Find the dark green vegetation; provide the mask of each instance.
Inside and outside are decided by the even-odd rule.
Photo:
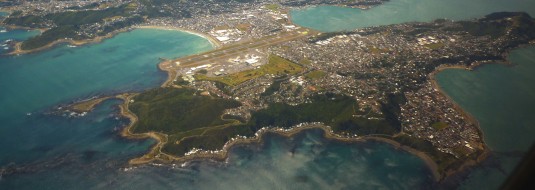
[[[440,130],[444,129],[448,127],[448,124],[443,122],[436,122],[432,124],[432,127],[436,129],[436,130]]]
[[[158,88],[141,94],[135,97],[135,101],[128,106],[141,120],[132,128],[132,132],[141,133],[152,131],[172,134],[184,132],[203,127],[214,126],[228,124],[230,121],[224,121],[221,117],[223,110],[240,106],[238,102],[232,100],[218,99],[209,96],[193,95],[197,92],[191,89],[163,88]]]
[[[23,16],[19,16],[20,13],[16,12],[11,15],[2,22],[6,23],[4,24],[37,28],[47,28],[50,26],[54,26],[40,35],[27,40],[23,43],[21,47],[26,50],[39,48],[57,40],[67,38],[77,40],[92,38],[96,36],[102,36],[116,30],[130,26],[134,24],[143,22],[143,17],[131,13],[136,9],[130,4],[123,4],[125,5],[98,10],[70,11],[50,14],[42,16],[29,15]],[[88,27],[90,25],[96,25],[100,29],[91,30],[83,29]]]
[[[438,172],[441,173],[447,172],[451,172],[457,169],[467,160],[477,160],[477,156],[481,154],[480,150],[468,155],[462,154],[463,155],[460,159],[450,154],[442,152],[435,148],[432,143],[426,140],[418,138],[403,134],[404,135],[399,135],[392,138],[394,140],[398,142],[402,145],[410,147],[425,153],[433,159],[436,163],[438,167]],[[458,153],[462,153],[464,150],[453,150]]]
[[[439,171],[443,171],[447,168],[446,167],[450,165],[457,160],[453,155],[441,152],[434,147],[431,142],[421,139],[406,135],[399,135],[393,139],[401,144],[418,150],[424,152],[429,156],[437,163]]]
[[[494,38],[496,38],[505,34],[507,28],[507,24],[496,22],[481,22],[461,21],[463,22],[459,22],[462,26],[463,30],[468,32],[472,35],[477,36],[489,35],[493,37]]]
[[[240,103],[233,100],[218,99],[208,96],[199,96],[195,90],[183,88],[158,88],[142,93],[134,98],[135,101],[129,105],[130,110],[138,116],[139,120],[131,130],[134,133],[159,132],[168,135],[169,141],[163,148],[164,152],[176,155],[182,155],[193,148],[212,149],[220,149],[229,139],[238,135],[250,135],[250,130],[234,125],[239,121],[231,119],[223,119],[223,110],[240,106]]]
[[[252,136],[259,128],[274,126],[286,128],[304,122],[322,122],[331,126],[335,132],[343,134],[354,134],[363,135],[376,134],[389,136],[397,133],[401,130],[398,125],[393,125],[388,119],[381,115],[373,116],[380,118],[368,119],[358,112],[358,106],[355,100],[349,97],[331,94],[316,95],[312,102],[293,106],[281,103],[271,103],[268,108],[252,113],[251,119],[246,122],[234,116],[223,116],[223,110],[241,105],[236,101],[196,95],[195,90],[184,88],[160,88],[145,92],[135,97],[135,101],[130,104],[130,109],[138,116],[139,121],[132,129],[133,133],[158,132],[168,135],[169,141],[162,149],[166,153],[180,156],[194,148],[200,148],[206,150],[214,150],[221,149],[226,142],[237,135],[244,136]],[[389,105],[385,104],[385,110],[389,110]]]
[[[320,79],[326,76],[327,74],[326,72],[319,70],[314,70],[316,71],[312,71],[304,75],[307,79]]]
[[[38,16],[30,15],[19,17],[18,16],[22,13],[19,11],[15,11],[17,12],[13,12],[9,17],[4,20],[4,23],[10,25],[24,26],[29,27],[38,27],[41,25],[39,24],[43,22],[46,20],[42,17]]]
[[[33,37],[22,43],[21,49],[32,49],[41,47],[46,45],[56,40],[64,38],[68,38],[75,39],[75,40],[80,39],[80,36],[75,33],[77,29],[77,27],[71,25],[67,26],[61,26],[53,28],[44,32],[40,35],[39,36]]]
[[[505,35],[506,33],[529,37],[535,37],[535,29],[533,26],[535,23],[529,14],[525,13],[511,12],[499,12],[497,13],[493,13],[488,15],[483,18],[476,21],[459,21],[462,27],[454,30],[459,30],[466,31],[472,35],[477,36],[483,36],[488,35],[495,38]]]
[[[281,103],[270,104],[268,108],[254,113],[253,112],[251,120],[246,124],[254,130],[267,126],[275,126],[287,128],[303,122],[322,122],[332,127],[334,132],[346,134],[356,134],[360,135],[377,134],[382,134],[391,135],[399,132],[399,128],[390,124],[384,118],[374,119],[368,119],[364,117],[356,116],[364,114],[357,111],[358,107],[355,100],[349,97],[331,94],[325,94],[313,97],[312,103],[308,103],[292,106]]]
[[[284,75],[279,77],[274,78],[274,80],[272,84],[260,95],[262,96],[266,96],[273,95],[274,93],[279,91],[281,86],[281,83],[287,80],[288,78],[288,76]]]
[[[64,12],[52,14],[45,16],[46,19],[52,20],[55,24],[60,25],[81,25],[101,22],[103,20],[106,18],[109,18],[117,16],[128,16],[129,14],[126,8],[128,6],[124,5],[119,7],[114,7],[102,10],[93,10],[73,12]]]

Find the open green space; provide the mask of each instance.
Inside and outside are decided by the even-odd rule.
[[[307,79],[319,79],[324,77],[328,74],[326,72],[319,70],[314,70],[316,71],[312,71],[304,75]]]
[[[433,50],[442,48],[443,46],[444,48],[444,43],[433,43],[431,44],[426,44],[425,46],[428,48]]]
[[[290,61],[275,55],[270,55],[269,59],[267,64],[261,66],[257,69],[248,70],[224,76],[218,77],[209,77],[205,75],[201,74],[195,75],[196,80],[204,80],[220,82],[230,86],[235,86],[249,80],[257,78],[268,74],[279,75],[294,75],[299,73],[303,71],[303,67]]]
[[[232,100],[219,99],[207,96],[196,95],[196,91],[192,89],[182,88],[159,88],[142,93],[134,98],[134,102],[129,105],[130,110],[137,115],[140,119],[132,129],[132,132],[139,133],[150,132],[148,131],[161,132],[167,134],[173,134],[185,132],[204,127],[211,126],[217,126],[226,124],[231,122],[221,119],[223,110],[240,106],[240,103]]]
[[[392,135],[399,132],[399,126],[394,125],[386,119],[370,119],[354,116],[363,113],[357,113],[358,105],[354,99],[346,96],[327,94],[318,95],[312,98],[312,102],[293,106],[282,103],[272,103],[265,109],[253,112],[250,121],[244,122],[232,117],[223,117],[223,110],[240,106],[239,102],[233,100],[221,99],[208,96],[202,96],[196,95],[195,90],[186,88],[159,88],[142,93],[134,98],[134,102],[129,105],[131,111],[137,115],[139,120],[131,130],[135,133],[156,132],[167,134],[169,140],[162,149],[164,153],[180,156],[194,148],[200,148],[206,150],[220,150],[226,142],[237,135],[244,136],[253,136],[256,131],[261,128],[274,126],[288,128],[294,125],[305,122],[322,122],[332,127],[335,132],[343,134],[351,134],[366,135],[371,134]]]
[[[434,129],[439,130],[440,130],[444,129],[448,127],[448,124],[443,122],[436,122],[431,125]]]
[[[280,9],[280,5],[276,4],[268,4],[264,6],[265,8],[274,12],[278,12]]]

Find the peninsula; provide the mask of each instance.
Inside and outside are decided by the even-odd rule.
[[[158,67],[168,73],[168,79],[161,87],[136,94],[126,94],[115,97],[125,100],[120,112],[132,121],[122,132],[124,136],[134,138],[154,138],[159,142],[143,157],[131,160],[131,165],[152,162],[182,162],[193,159],[226,159],[228,148],[235,144],[259,142],[263,133],[272,132],[289,136],[305,129],[318,128],[324,131],[327,138],[351,142],[369,140],[382,141],[411,152],[425,160],[432,169],[437,180],[441,180],[483,160],[488,152],[478,122],[447,97],[434,82],[433,75],[440,69],[454,67],[471,69],[483,63],[506,62],[505,57],[509,51],[520,46],[535,43],[535,20],[525,13],[504,12],[491,14],[477,20],[455,21],[442,19],[424,23],[417,22],[367,28],[344,32],[324,33],[294,25],[287,14],[289,7],[305,5],[290,1],[274,2],[244,1],[232,1],[208,10],[199,8],[218,1],[181,2],[177,4],[165,1],[131,1],[124,3],[117,1],[106,9],[90,6],[74,11],[33,15],[31,11],[17,10],[3,23],[35,27],[54,26],[41,35],[21,43],[21,49],[38,49],[59,39],[53,36],[63,36],[62,31],[74,35],[74,39],[96,39],[91,34],[108,35],[126,27],[153,26],[184,29],[208,36],[218,47],[213,51],[161,62]],[[384,1],[341,1],[305,1],[308,5],[325,4],[329,2],[354,6],[375,5]],[[79,106],[88,110],[103,98]],[[77,20],[66,20],[61,14],[73,14]],[[185,7],[178,12],[171,9],[179,5]],[[158,10],[153,7],[165,7]]]

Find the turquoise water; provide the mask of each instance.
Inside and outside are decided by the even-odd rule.
[[[515,66],[508,66],[501,64],[485,65],[471,72],[465,70],[453,69],[449,69],[439,73],[436,77],[440,85],[450,97],[451,97],[467,111],[480,120],[481,128],[483,129],[486,143],[495,151],[525,151],[529,149],[535,140],[535,108],[535,90],[534,86],[535,82],[535,47],[532,47],[514,50],[508,58]]]
[[[188,163],[185,167],[155,166],[144,166],[126,171],[119,169],[121,161],[98,159],[86,164],[82,161],[78,161],[74,164],[60,167],[54,170],[40,172],[30,175],[15,176],[0,182],[0,186],[8,188],[31,189],[37,187],[50,187],[50,189],[85,189],[89,187],[100,189],[345,189],[410,189],[429,188],[430,174],[428,170],[421,160],[406,152],[393,149],[389,146],[381,143],[362,143],[349,145],[325,140],[322,136],[322,131],[313,130],[298,135],[292,138],[287,138],[271,135],[265,138],[265,143],[261,146],[249,146],[233,148],[227,163],[219,162],[199,161]]]
[[[521,159],[524,152],[528,150],[535,140],[535,119],[533,119],[535,102],[535,89],[533,85],[535,81],[535,47],[530,47],[513,51],[509,58],[516,66],[492,65],[484,66],[472,72],[461,70],[447,70],[437,75],[437,80],[447,93],[466,110],[477,118],[480,122],[485,135],[485,141],[493,151],[493,155],[489,161],[476,169],[470,175],[462,184],[461,189],[497,189]],[[480,17],[493,12],[504,11],[523,11],[535,16],[535,1],[525,0],[451,0],[447,1],[435,0],[392,0],[383,5],[367,10],[362,10],[342,7],[326,6],[312,7],[291,11],[292,19],[296,24],[322,31],[340,31],[366,27],[401,23],[415,21],[430,21],[440,18],[446,18],[456,20],[462,20]]]
[[[535,1],[529,0],[391,0],[384,4],[367,10],[363,10],[345,7],[327,6],[310,7],[303,9],[291,11],[292,21],[299,25],[312,28],[324,32],[351,30],[364,27],[385,25],[416,21],[431,21],[440,18],[446,18],[458,20],[470,19],[480,17],[493,12],[504,11],[522,11],[527,12],[531,15],[535,15]]]
[[[33,54],[0,58],[0,142],[0,167],[18,172],[0,177],[0,189],[86,189],[90,188],[123,189],[169,188],[206,189],[218,188],[227,189],[271,189],[275,187],[290,187],[312,189],[324,189],[328,187],[359,187],[367,189],[385,188],[410,189],[432,185],[431,175],[423,161],[411,154],[395,149],[388,145],[377,143],[346,144],[329,141],[323,138],[321,131],[313,130],[289,139],[273,135],[266,138],[266,143],[261,146],[250,146],[234,148],[228,163],[195,162],[184,168],[145,166],[126,172],[121,169],[127,166],[127,160],[145,153],[154,142],[153,140],[131,141],[118,136],[118,132],[128,121],[117,115],[119,100],[107,100],[85,117],[71,117],[47,113],[55,109],[57,105],[94,96],[141,90],[158,86],[166,76],[156,68],[159,57],[171,58],[206,51],[212,48],[209,42],[197,36],[174,31],[141,29],[118,35],[101,43],[73,48],[62,46],[46,51]]]
[[[58,105],[98,95],[114,94],[120,92],[137,91],[158,86],[166,78],[165,74],[157,69],[158,57],[171,58],[191,54],[212,49],[211,44],[206,40],[197,36],[181,32],[160,30],[142,29],[120,34],[113,38],[97,44],[73,48],[65,46],[58,47],[48,51],[19,56],[0,57],[0,137],[0,166],[45,162],[48,160],[62,155],[100,149],[110,150],[110,154],[119,153],[116,146],[127,149],[131,145],[122,141],[124,146],[113,142],[112,137],[117,135],[109,131],[123,125],[125,121],[108,121],[107,117],[114,114],[113,110],[106,110],[107,114],[77,118],[70,118],[46,114],[52,110]],[[146,141],[143,146],[135,151],[146,151],[150,143]]]
[[[5,53],[3,52],[8,52],[9,49],[5,49],[8,47],[6,43],[6,40],[12,40],[19,41],[38,35],[40,32],[37,30],[28,31],[26,30],[22,30],[16,29],[18,30],[12,30],[8,32],[6,28],[1,26],[0,27],[0,54]],[[8,15],[10,13],[4,12],[0,12],[0,20],[4,17]]]
[[[434,187],[428,170],[423,161],[412,155],[381,143],[369,143],[347,144],[325,140],[317,130],[307,131],[289,139],[273,135],[265,137],[266,143],[260,146],[246,146],[233,148],[227,163],[200,161],[189,163],[186,167],[144,166],[124,171],[128,159],[142,154],[155,142],[151,140],[133,141],[119,138],[117,130],[128,121],[117,116],[117,100],[106,101],[85,117],[77,118],[45,114],[60,104],[94,96],[129,91],[137,91],[158,86],[166,76],[156,68],[159,57],[172,58],[206,51],[212,48],[209,42],[194,35],[173,31],[141,29],[119,35],[102,43],[73,48],[60,46],[50,50],[33,54],[13,57],[0,57],[0,168],[18,168],[19,173],[0,177],[0,189],[87,189],[91,188],[124,189],[270,189],[284,188],[305,189],[356,189],[428,189]],[[506,176],[501,171],[510,172],[520,158],[518,152],[522,152],[530,144],[529,134],[534,134],[531,128],[521,126],[532,126],[532,120],[522,114],[506,113],[516,118],[513,123],[508,116],[496,116],[500,111],[478,115],[477,104],[472,110],[462,102],[463,98],[472,103],[484,100],[489,92],[496,98],[492,105],[511,112],[515,112],[507,107],[519,105],[503,101],[526,100],[525,104],[532,105],[533,91],[526,91],[533,82],[528,70],[533,68],[522,63],[533,63],[534,49],[514,51],[510,59],[519,66],[510,68],[498,65],[485,66],[473,73],[455,70],[459,77],[445,77],[453,80],[450,86],[441,84],[452,97],[480,120],[489,146],[494,150],[498,165],[483,166],[471,173],[469,178],[463,182],[463,189],[495,189]],[[532,10],[533,1],[486,1],[478,0],[467,2],[456,0],[446,2],[410,0],[393,0],[386,4],[367,11],[330,7],[311,8],[292,12],[295,22],[301,17],[337,30],[417,20],[425,21],[445,17],[456,19],[478,17],[493,11],[514,10]],[[487,80],[501,79],[508,76],[514,85],[502,80],[513,93],[496,93]],[[11,31],[6,33],[0,33],[0,38],[7,39],[6,35],[21,35],[21,39],[36,35],[21,31]],[[471,90],[475,88],[483,92],[467,92],[456,97],[452,92]],[[502,145],[509,142],[507,138],[518,138],[523,143]],[[495,68],[488,71],[488,76],[477,80],[487,67]],[[485,124],[483,120],[503,117],[500,124],[490,120]],[[465,78],[468,83],[458,82],[471,73],[473,78]],[[504,121],[511,130],[502,131]],[[477,7],[475,2],[484,3]]]
[[[33,30],[29,31],[25,30],[21,30],[17,29],[18,30],[12,30],[8,32],[7,31],[5,28],[0,26],[0,30],[6,30],[6,32],[0,32],[0,45],[4,43],[5,41],[10,39],[12,40],[19,41],[38,35],[40,32],[37,30]]]
[[[443,90],[464,109],[475,116],[479,121],[484,134],[485,141],[495,153],[496,159],[500,161],[499,167],[483,167],[473,173],[472,178],[467,181],[466,188],[480,187],[485,185],[496,188],[513,169],[521,158],[522,152],[528,151],[535,141],[535,108],[535,85],[535,46],[519,49],[511,52],[509,59],[515,66],[506,66],[502,64],[485,65],[471,72],[457,69],[449,69],[439,73],[436,78]],[[503,169],[507,173],[502,173],[499,169]]]
[[[28,38],[38,35],[41,32],[38,30],[30,30],[32,31],[16,29],[18,30],[12,30],[8,31],[5,27],[0,26],[0,55],[8,52],[12,50],[9,46],[8,42],[11,41],[21,41]]]

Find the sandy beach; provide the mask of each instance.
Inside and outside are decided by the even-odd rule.
[[[13,51],[9,52],[8,55],[16,55],[32,53],[42,51],[56,46],[57,45],[66,43],[70,45],[80,46],[88,44],[99,43],[106,39],[111,38],[120,33],[127,32],[136,29],[150,29],[173,30],[180,31],[195,35],[203,38],[207,40],[211,43],[214,48],[218,48],[222,45],[219,41],[210,35],[190,30],[176,27],[163,26],[149,25],[137,25],[139,26],[134,26],[127,28],[122,29],[111,32],[104,36],[98,36],[94,38],[90,39],[81,40],[65,39],[60,39],[52,42],[44,46],[35,49],[25,50],[21,48],[22,42],[18,42],[15,46]],[[31,29],[24,27],[6,26],[6,28],[11,29]],[[42,33],[48,29],[38,29]]]
[[[195,35],[203,38],[209,41],[211,41],[210,42],[214,48],[218,48],[222,46],[221,42],[212,36],[208,34],[203,33],[196,31],[191,30],[177,27],[170,26],[166,26],[148,25],[137,25],[139,26],[135,26],[132,28],[147,29],[154,29],[169,30],[173,30],[180,31]]]

